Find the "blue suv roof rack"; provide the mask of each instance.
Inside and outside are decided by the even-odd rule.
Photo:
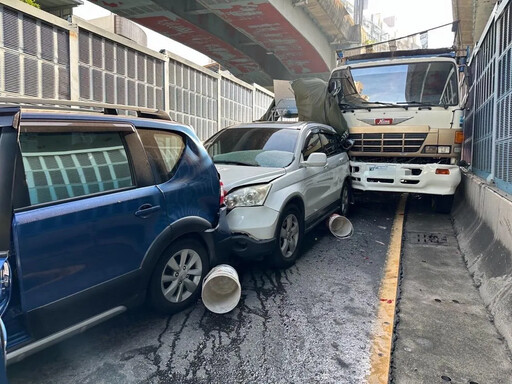
[[[29,97],[0,97],[0,103],[3,104],[20,106],[23,108],[46,109],[51,110],[58,110],[78,112],[99,112],[108,115],[119,115],[119,110],[131,111],[136,113],[138,117],[145,118],[165,120],[171,121],[172,120],[167,112],[159,109],[154,109],[142,107],[116,104],[112,104],[84,101],[76,101],[52,99],[35,98]]]

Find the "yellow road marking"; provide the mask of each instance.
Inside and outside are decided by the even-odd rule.
[[[401,248],[405,208],[407,198],[407,194],[403,194],[398,205],[391,231],[390,243],[387,253],[387,258],[384,273],[379,292],[379,303],[370,352],[370,372],[367,378],[368,384],[383,384],[388,383],[390,366],[396,301],[399,280]]]

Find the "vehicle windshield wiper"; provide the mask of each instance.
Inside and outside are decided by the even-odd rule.
[[[251,163],[239,161],[225,160],[214,160],[214,163],[217,164],[230,164],[246,166],[257,166],[259,165]]]
[[[413,100],[409,101],[398,102],[395,104],[405,105],[409,105],[413,104],[414,105],[431,106],[438,106],[438,104],[433,103],[423,102]]]
[[[406,105],[400,105],[400,103],[383,102],[377,101],[358,101],[358,102],[354,104],[344,103],[339,103],[340,108],[347,109],[364,109],[379,108],[380,106],[387,107],[394,107],[407,109],[409,107]]]
[[[395,107],[407,108],[407,106],[405,105],[400,105],[404,103],[400,103],[384,102],[376,101],[367,101],[369,102],[365,102],[365,104],[375,104],[384,106]]]
[[[404,104],[410,106],[416,105],[419,106],[424,106],[429,108],[430,110],[431,108],[432,107],[443,107],[444,109],[448,109],[449,105],[450,104],[445,103],[441,103],[423,102],[416,101],[412,100],[414,101],[409,101],[399,102],[396,104]]]

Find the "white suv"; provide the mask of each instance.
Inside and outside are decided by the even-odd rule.
[[[228,224],[233,235],[233,252],[243,259],[260,259],[266,255],[271,255],[271,262],[278,267],[288,267],[296,261],[304,234],[337,210],[344,216],[348,212],[350,196],[349,161],[340,136],[331,126],[310,122],[259,122],[232,126],[220,131],[205,142],[205,146],[213,159],[225,187]]]

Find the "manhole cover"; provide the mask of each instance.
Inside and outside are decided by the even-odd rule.
[[[412,243],[429,245],[427,244],[443,244],[447,243],[448,240],[446,235],[445,234],[437,233],[411,233],[410,236],[410,240]]]

